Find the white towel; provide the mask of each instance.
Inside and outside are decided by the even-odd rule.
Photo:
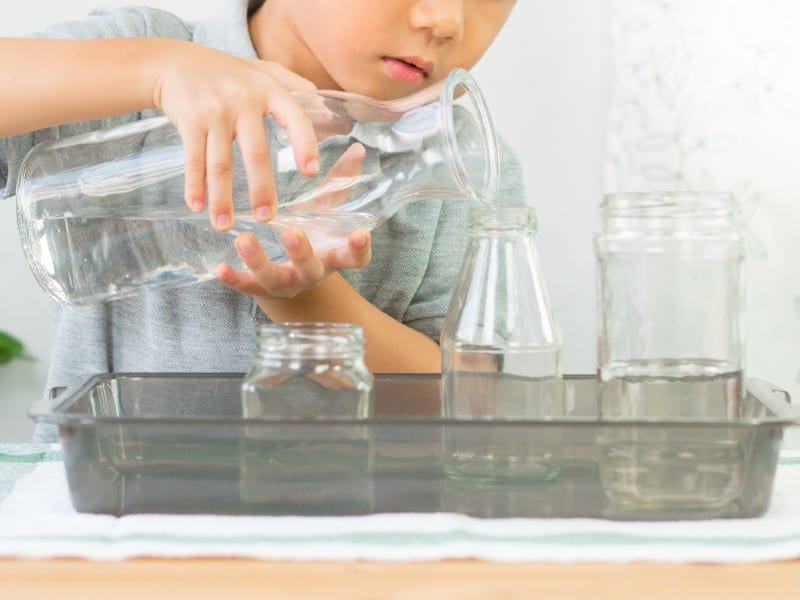
[[[31,558],[80,557],[97,560],[117,560],[140,556],[173,557],[245,557],[284,560],[324,560],[427,561],[458,558],[471,558],[503,562],[700,562],[740,563],[800,558],[800,452],[783,452],[778,466],[771,507],[764,517],[752,519],[669,522],[623,522],[594,519],[478,519],[455,514],[386,514],[352,517],[269,517],[138,515],[118,517],[77,513],[71,506],[63,464],[56,449],[22,445],[2,447],[5,458],[0,467],[0,497],[7,494],[0,507],[0,555]]]

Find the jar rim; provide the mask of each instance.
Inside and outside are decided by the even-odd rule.
[[[345,322],[323,322],[311,321],[307,322],[293,321],[287,322],[262,322],[257,325],[257,333],[274,331],[275,332],[305,332],[334,333],[339,332],[344,333],[351,332],[363,335],[363,327],[357,324]]]
[[[610,193],[603,196],[601,207],[604,214],[609,217],[634,217],[682,218],[738,216],[739,208],[734,196],[728,192],[705,190],[689,190],[681,191],[633,192]]]
[[[357,324],[334,322],[266,322],[258,324],[256,331],[257,353],[262,356],[293,357],[355,356],[363,354],[365,341],[362,326]]]

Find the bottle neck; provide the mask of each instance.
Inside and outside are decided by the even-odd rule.
[[[535,234],[537,229],[537,221],[534,209],[527,206],[491,206],[470,207],[469,220],[470,231],[472,236],[519,234],[530,235]]]

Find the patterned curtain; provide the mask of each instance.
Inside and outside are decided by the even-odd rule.
[[[800,403],[800,33],[800,3],[796,0],[612,0],[612,78],[609,131],[605,171],[607,191],[710,189],[733,192],[741,204],[747,241],[745,330],[747,375],[765,379],[788,390]]]

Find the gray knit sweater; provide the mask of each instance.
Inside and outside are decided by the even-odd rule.
[[[47,388],[79,384],[92,374],[111,372],[242,372],[248,370],[253,354],[253,334],[256,323],[267,320],[254,301],[214,281],[86,307],[52,306],[52,335]],[[467,243],[467,206],[464,202],[431,198],[408,205],[373,232],[373,259],[364,269],[342,271],[343,276],[369,301],[395,319],[437,340]],[[41,37],[87,38],[146,36],[191,40],[241,57],[256,57],[247,31],[246,0],[227,0],[220,17],[204,23],[190,24],[167,12],[143,7],[95,12],[83,20],[65,23],[37,34]],[[0,141],[0,185],[8,196],[14,193],[19,163],[36,143],[153,116],[153,111],[43,130]],[[503,203],[525,203],[520,168],[508,148],[501,144],[501,187],[499,198]],[[54,430],[39,427],[36,438],[49,441],[55,437]]]

